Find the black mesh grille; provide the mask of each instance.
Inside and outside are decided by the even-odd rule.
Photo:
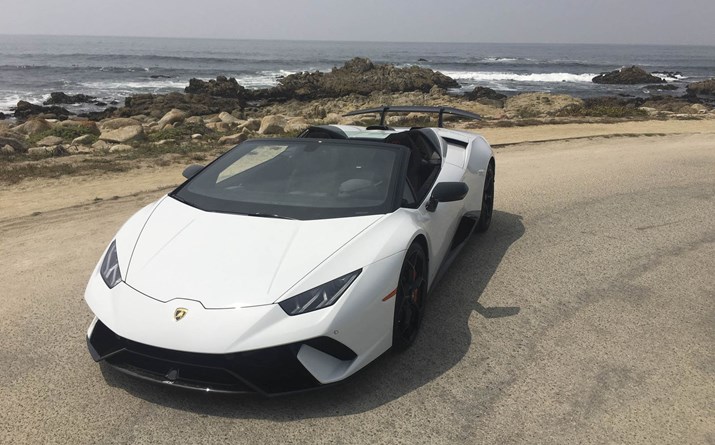
[[[353,360],[357,355],[344,345],[328,337],[321,337],[298,343],[252,351],[229,354],[206,354],[177,351],[146,345],[120,337],[99,320],[89,340],[90,349],[95,360],[105,360],[110,364],[124,372],[146,379],[188,388],[226,392],[258,392],[268,394],[275,394],[307,390],[321,385],[302,365],[297,359],[297,352],[304,343],[342,360]]]

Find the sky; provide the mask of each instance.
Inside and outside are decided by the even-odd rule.
[[[476,0],[396,0],[388,1],[366,0],[120,0],[0,0],[0,34],[27,34],[211,38],[352,41],[556,43],[673,44],[715,45],[715,0],[492,0],[488,1]]]

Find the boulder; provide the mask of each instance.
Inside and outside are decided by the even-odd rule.
[[[277,134],[281,134],[285,133],[285,127],[287,124],[285,117],[278,115],[270,115],[265,117],[261,121],[261,125],[258,131],[260,134],[271,135]]]
[[[124,127],[133,126],[141,126],[141,122],[137,120],[129,118],[116,118],[105,120],[100,122],[99,127],[102,131],[113,130],[119,129]]]
[[[6,114],[2,112],[0,112],[0,120],[3,120],[7,118]]]
[[[52,153],[53,148],[51,147],[32,147],[27,150],[27,154],[30,156],[35,157],[46,157],[51,155]]]
[[[637,84],[653,84],[666,83],[666,81],[660,77],[652,75],[641,68],[636,66],[632,66],[630,67],[625,67],[618,70],[600,74],[592,79],[592,83],[603,84],[622,84],[626,85]]]
[[[28,120],[24,123],[12,129],[25,135],[30,136],[49,130],[53,127],[44,119],[40,118],[33,118]]]
[[[26,101],[19,101],[13,115],[19,119],[26,119],[32,116],[36,116],[49,117],[59,119],[66,119],[71,113],[64,108],[57,106],[49,106],[49,107],[32,104]]]
[[[3,145],[1,146],[0,147],[0,154],[4,154],[6,155],[13,154],[15,153],[15,149],[10,145]]]
[[[158,128],[162,129],[168,125],[178,123],[184,121],[187,115],[185,112],[178,109],[172,109],[163,116],[158,122]]]
[[[81,120],[69,119],[64,121],[59,122],[55,125],[62,127],[79,127],[91,134],[98,135],[100,134],[100,131],[96,123],[96,122],[88,120]]]
[[[68,95],[63,92],[52,92],[49,99],[42,103],[45,105],[74,104],[79,103],[87,103],[93,101],[95,97],[82,94]]]
[[[236,145],[248,139],[248,136],[246,132],[242,132],[236,134],[224,136],[219,139],[219,144],[230,145]]]
[[[213,130],[219,132],[226,132],[230,130],[230,125],[224,122],[210,122],[205,125],[207,129]]]
[[[20,141],[19,139],[11,138],[13,137],[0,136],[0,146],[8,145],[12,147],[15,152],[22,153],[27,152],[27,147],[24,142]]]
[[[688,95],[693,96],[715,96],[715,78],[697,82],[691,83],[687,85],[686,90]]]
[[[131,145],[121,144],[116,144],[118,145],[113,145],[109,148],[109,152],[112,153],[123,152],[127,152],[133,150],[133,148]]]
[[[503,100],[507,98],[507,96],[492,89],[487,87],[477,86],[470,92],[465,93],[464,97],[468,100],[473,101],[480,99]]]
[[[246,122],[239,126],[239,128],[243,129],[244,128],[251,131],[257,131],[260,129],[262,121],[259,119],[251,118],[246,121]]]
[[[184,122],[188,124],[203,124],[204,122],[203,118],[200,116],[193,116],[186,118]]]
[[[91,147],[95,150],[101,150],[99,151],[106,150],[107,150],[113,145],[103,140],[99,140],[94,143],[93,143]]]
[[[219,120],[228,124],[239,124],[243,123],[243,121],[226,112],[221,112],[218,116]]]
[[[196,134],[192,134],[191,137],[192,140],[199,140],[203,138],[203,135],[199,133],[194,133]]]
[[[99,139],[110,142],[125,143],[123,142],[135,141],[144,139],[145,135],[142,125],[134,125],[132,126],[128,126],[112,130],[108,130],[104,131],[100,134]]]
[[[173,109],[177,109],[185,112],[189,116],[201,116],[209,114],[217,114],[224,110],[232,110],[242,108],[245,102],[243,98],[236,98],[218,97],[200,94],[184,94],[176,92],[163,95],[141,94],[125,98],[125,107],[118,110],[116,114],[123,117],[126,117],[138,114],[144,114],[151,117],[160,118]]]
[[[117,108],[112,106],[113,107],[109,107],[102,111],[95,111],[82,113],[78,114],[78,117],[86,118],[92,121],[99,121],[110,118],[117,112]]]
[[[42,146],[48,147],[49,146],[56,146],[62,143],[63,141],[64,140],[60,137],[56,136],[48,136],[44,138],[37,142],[37,145]]]
[[[239,85],[235,78],[227,78],[224,76],[218,76],[215,80],[213,79],[206,81],[194,78],[190,79],[189,84],[185,89],[185,93],[237,99],[245,97],[246,90],[243,86]]]
[[[417,91],[428,93],[435,86],[442,88],[456,88],[460,85],[453,79],[443,74],[424,67],[414,66],[399,68],[389,64],[375,64],[368,59],[362,58],[354,58],[339,68],[333,68],[329,73],[319,72],[302,72],[289,75],[278,80],[279,84],[275,87],[267,89],[246,91],[246,97],[250,100],[264,100],[285,101],[293,99],[300,100],[310,100],[326,98],[337,98],[352,94],[367,96],[375,92],[383,92],[388,93]]]
[[[32,147],[28,149],[27,154],[34,157],[59,156],[66,155],[68,152],[63,145],[55,145],[57,146],[52,146]]]
[[[81,145],[88,144],[94,140],[94,136],[90,134],[86,134],[81,136],[80,136],[72,140],[72,145]]]
[[[302,117],[295,117],[289,119],[284,129],[286,133],[299,133],[311,126],[310,124],[306,119]]]

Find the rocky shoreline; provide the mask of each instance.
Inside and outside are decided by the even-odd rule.
[[[678,73],[661,73],[658,77],[635,66],[600,75],[593,79],[594,83],[645,84],[654,92],[649,98],[627,97],[606,97],[582,99],[570,96],[545,93],[524,93],[509,97],[488,88],[478,87],[464,95],[450,94],[450,89],[459,86],[455,80],[431,69],[416,66],[401,68],[390,65],[375,65],[369,59],[356,58],[329,72],[304,72],[282,77],[276,87],[256,90],[247,89],[232,78],[221,77],[207,81],[192,78],[184,93],[142,94],[127,97],[123,106],[108,106],[104,111],[74,115],[61,105],[76,103],[97,103],[95,98],[82,94],[70,95],[57,91],[42,105],[20,101],[14,111],[14,121],[0,122],[0,156],[10,161],[54,157],[70,154],[119,153],[148,147],[213,146],[233,145],[249,138],[297,134],[312,124],[348,124],[365,125],[373,122],[374,117],[346,118],[342,115],[351,110],[388,104],[411,105],[453,106],[483,115],[482,126],[505,126],[526,124],[532,121],[556,123],[575,120],[674,119],[714,118],[712,105],[715,94],[715,79],[688,84],[686,96],[661,94],[669,89],[662,77]],[[428,116],[414,114],[406,116],[392,116],[388,123],[394,125],[427,124]]]

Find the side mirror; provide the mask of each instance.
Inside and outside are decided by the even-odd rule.
[[[462,200],[467,194],[469,190],[468,186],[463,182],[441,182],[436,185],[426,206],[426,210],[431,212],[435,211],[439,202],[452,202]]]
[[[204,166],[195,164],[194,164],[185,168],[182,174],[186,179],[190,179],[202,170],[203,170]]]

